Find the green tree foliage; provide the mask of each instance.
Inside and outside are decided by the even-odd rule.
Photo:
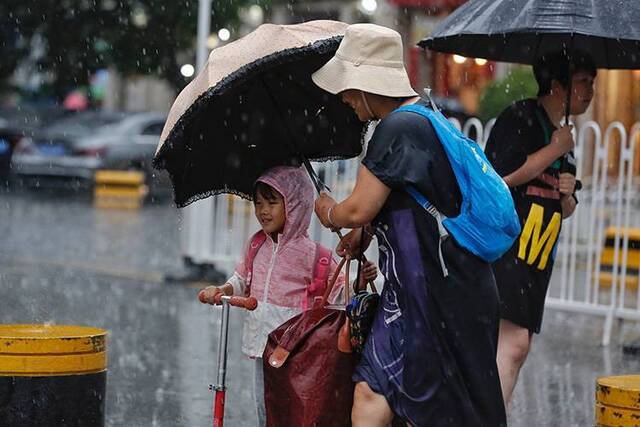
[[[0,52],[3,56],[0,72],[0,90],[17,65],[28,53],[31,38],[37,33],[46,43],[45,52],[38,65],[40,71],[52,74],[52,92],[61,99],[70,88],[87,85],[89,78],[95,70],[111,66],[124,75],[143,74],[153,74],[165,79],[178,90],[188,82],[180,74],[179,53],[194,55],[197,26],[198,0],[40,0],[36,1],[2,0],[0,4]],[[211,26],[212,30],[226,26],[233,29],[238,19],[238,9],[249,4],[268,6],[271,0],[213,0]]]
[[[119,22],[118,16],[111,10],[106,9],[96,2],[77,0],[41,0],[32,4],[33,11],[39,18],[40,22],[36,30],[45,43],[45,51],[38,64],[40,70],[50,73],[53,78],[51,89],[57,97],[62,98],[67,90],[75,87],[86,85],[92,73],[106,65],[105,56],[96,46],[100,40],[105,40],[109,30],[115,27]]]
[[[20,0],[1,0],[0,6],[0,92],[6,89],[8,79],[12,74],[19,63],[29,52],[29,41],[33,34],[34,30],[38,24],[37,18],[32,14],[27,2]]]
[[[533,73],[530,67],[516,67],[510,71],[508,75],[503,79],[491,82],[485,89],[481,97],[479,108],[479,115],[482,121],[486,121],[496,117],[509,105],[516,101],[527,98],[535,97],[538,89]]]
[[[117,14],[121,24],[107,35],[108,47],[105,55],[110,63],[114,64],[119,71],[125,75],[138,74],[156,74],[166,79],[178,90],[187,82],[179,72],[180,65],[177,60],[179,52],[189,51],[195,55],[195,42],[197,30],[198,0],[143,0],[133,1],[129,0],[118,4]],[[212,31],[224,27],[235,28],[238,20],[238,9],[256,1],[242,0],[213,0],[211,24]],[[142,25],[142,16],[146,16],[146,22]]]

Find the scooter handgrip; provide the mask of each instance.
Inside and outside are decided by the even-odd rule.
[[[245,308],[247,310],[252,311],[256,309],[258,305],[258,300],[254,297],[246,297],[232,296],[229,300],[229,304],[233,306]]]
[[[222,297],[225,296],[223,293],[219,293],[214,296],[214,304],[217,305],[221,305],[222,303]]]

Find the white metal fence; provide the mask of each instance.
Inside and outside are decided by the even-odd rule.
[[[640,289],[637,262],[629,266],[627,259],[634,259],[628,246],[637,244],[629,239],[630,230],[640,227],[640,213],[634,167],[638,154],[637,150],[640,137],[640,123],[636,123],[628,132],[620,122],[611,123],[604,131],[594,122],[588,122],[579,128],[575,155],[579,161],[577,174],[584,184],[583,190],[579,193],[581,202],[573,216],[564,222],[557,258],[555,287],[551,289],[547,302],[550,307],[604,316],[603,345],[609,344],[614,319],[640,320]],[[614,226],[616,232],[609,234],[612,266],[606,272],[602,266],[606,229]]]
[[[640,227],[640,207],[636,189],[638,183],[634,172],[640,134],[640,123],[636,123],[629,131],[619,122],[612,123],[603,131],[596,122],[586,122],[576,130],[577,177],[583,182],[583,188],[578,194],[580,202],[573,216],[564,221],[557,249],[555,269],[547,301],[549,307],[604,317],[603,344],[609,344],[614,319],[640,320],[640,278],[637,265],[629,267],[626,261],[629,254],[629,228]],[[213,227],[213,241],[202,257],[215,262],[224,269],[231,271],[236,261],[240,258],[249,236],[258,229],[251,203],[233,196],[217,196],[214,204]],[[342,200],[352,191],[360,159],[314,164],[337,200]],[[606,229],[613,226],[618,228],[614,236],[613,268],[608,273],[609,284],[603,285],[601,264]],[[475,117],[462,125],[452,118],[455,125],[484,146],[493,125],[493,120],[484,125]],[[321,226],[314,216],[309,232],[312,238],[330,247],[335,247],[337,237]],[[376,249],[373,244],[368,254],[371,259],[377,259]]]

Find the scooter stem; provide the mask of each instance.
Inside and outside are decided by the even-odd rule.
[[[223,298],[222,305],[222,316],[220,330],[218,349],[218,362],[217,382],[214,388],[215,398],[213,410],[213,427],[223,427],[224,409],[224,401],[226,385],[226,373],[227,351],[228,326],[229,314],[229,303]]]

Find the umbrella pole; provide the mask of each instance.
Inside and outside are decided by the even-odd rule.
[[[318,194],[319,194],[324,190],[330,190],[322,181],[318,176],[308,159],[302,154],[297,145],[289,127],[283,116],[277,101],[271,92],[263,77],[261,77],[260,81],[269,99],[274,106],[278,118],[281,126],[285,129],[290,146],[297,155],[301,157],[302,162],[310,177]]]
[[[329,187],[325,184],[322,181],[313,168],[309,160],[303,155],[301,155],[303,160],[303,164],[311,179],[318,194],[325,190],[331,191]]]
[[[572,80],[575,67],[573,63],[574,45],[574,33],[571,33],[570,44],[569,50],[567,54],[568,62],[568,79],[566,100],[565,111],[565,124],[568,125],[569,121],[572,92]]]
[[[318,176],[310,162],[299,150],[290,130],[282,116],[281,110],[263,78],[259,78],[270,100],[274,106],[281,124],[285,130],[291,146],[298,154],[302,159],[303,164],[311,179],[318,194],[325,190],[331,191],[322,181]],[[340,230],[334,231],[341,240],[344,236]],[[366,262],[367,260],[363,253],[361,255],[362,261]]]
[[[569,118],[571,110],[572,86],[573,72],[574,74],[575,68],[573,63],[574,37],[574,33],[571,33],[570,44],[569,49],[567,53],[568,63],[568,78],[566,99],[565,110],[565,125],[569,125]],[[568,158],[569,154],[565,154],[562,162],[560,171],[563,172],[567,171],[569,167],[569,162]]]

